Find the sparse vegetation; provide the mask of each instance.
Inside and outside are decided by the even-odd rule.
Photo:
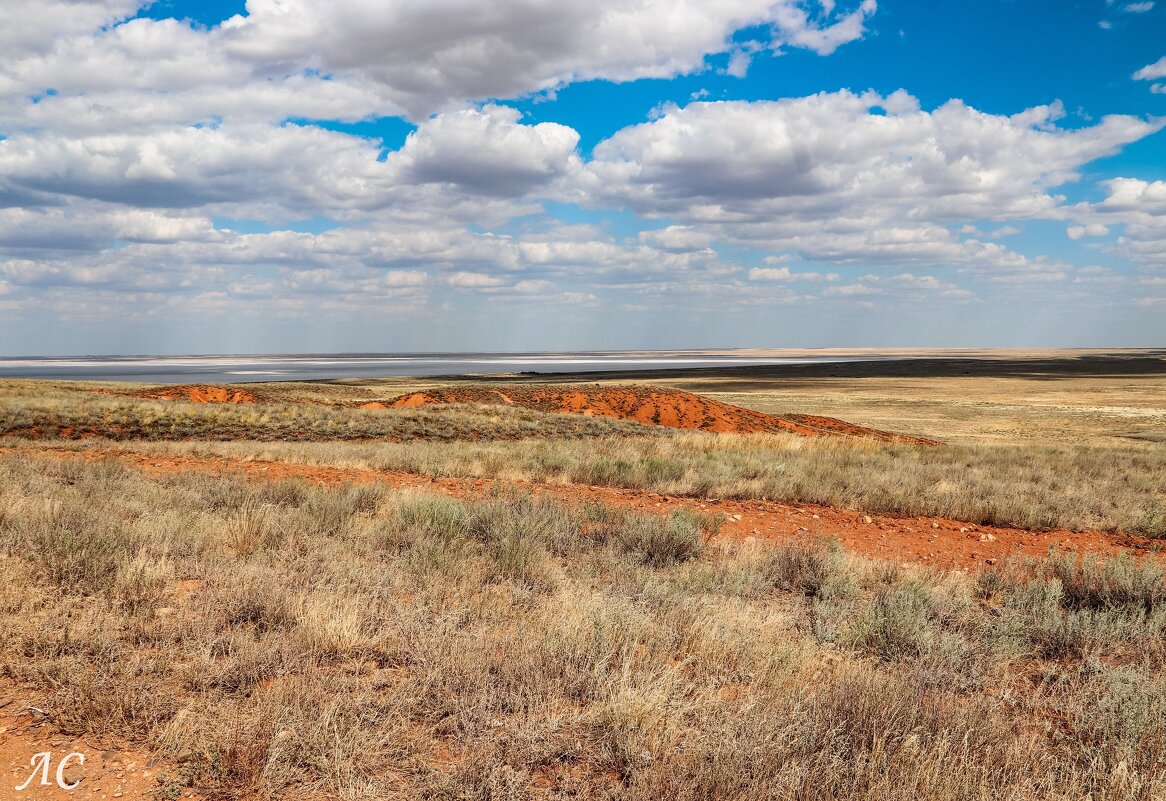
[[[1056,553],[1034,564],[1010,563],[977,577],[863,561],[826,542],[773,548],[704,546],[720,520],[695,516],[645,517],[597,503],[574,506],[505,491],[471,502],[369,486],[321,488],[293,482],[252,483],[195,472],[152,477],[101,463],[28,461],[10,455],[0,459],[0,676],[34,691],[55,724],[73,733],[117,733],[156,750],[176,766],[159,785],[160,797],[175,797],[190,785],[211,797],[354,798],[1003,799],[1158,798],[1166,794],[1166,610],[1162,572],[1150,563],[1084,561]]]
[[[822,503],[869,512],[946,517],[967,522],[1038,529],[1046,527],[1114,531],[1160,537],[1166,534],[1166,446],[1136,443],[1123,448],[1103,445],[953,445],[931,448],[774,435],[736,435],[683,433],[652,438],[602,437],[579,443],[539,440],[498,443],[193,443],[76,444],[77,448],[98,447],[159,454],[216,456],[411,472],[425,475],[603,485],[701,497],[766,499]]]
[[[512,440],[526,438],[589,438],[601,436],[667,436],[666,430],[612,419],[548,413],[516,407],[434,407],[400,410],[371,410],[314,404],[268,403],[252,404],[206,404],[100,394],[45,387],[37,391],[25,390],[18,384],[0,390],[0,435],[72,440],[94,437],[117,441],[138,440],[163,441],[215,440],[278,441],[353,441],[368,440],[448,442],[462,440]]]
[[[14,382],[0,391],[0,431],[42,437],[64,439],[68,447],[126,448],[147,453],[205,454],[406,471],[428,475],[532,480],[613,486],[703,497],[754,498],[823,503],[873,513],[942,516],[979,524],[1034,528],[1057,527],[1124,532],[1156,537],[1166,535],[1166,446],[1160,443],[1088,444],[1073,442],[957,444],[932,449],[872,441],[757,434],[737,435],[685,432],[604,418],[550,413],[501,405],[366,410],[325,406],[326,393],[300,404],[213,405],[101,395],[75,389]],[[23,438],[0,436],[0,447],[23,447]],[[332,387],[347,404],[352,387]],[[291,389],[266,395],[298,397]],[[76,441],[83,434],[98,435],[96,440]]]
[[[771,498],[1029,527],[1054,526],[1166,535],[1166,452],[1159,441],[956,442],[940,449],[777,435],[712,435],[503,407],[359,410],[377,382],[261,388],[255,405],[198,405],[15,382],[0,389],[0,534],[0,684],[20,687],[65,733],[121,736],[167,761],[156,796],[175,799],[195,787],[207,798],[412,798],[805,799],[1150,799],[1166,797],[1166,587],[1158,560],[1080,558],[1057,550],[1034,562],[1004,562],[976,576],[866,560],[843,551],[827,527],[781,545],[709,543],[725,517],[691,510],[659,515],[592,500],[567,505],[512,480],[576,483],[711,498]],[[323,487],[291,479],[251,480],[196,470],[150,476],[105,457],[119,451],[174,458],[216,457],[490,480],[464,500],[372,483]],[[71,451],[70,458],[35,457],[44,449]],[[901,431],[878,415],[863,422]]]

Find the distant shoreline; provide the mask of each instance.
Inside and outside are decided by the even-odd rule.
[[[61,381],[123,381],[158,384],[316,381],[407,376],[421,377],[510,376],[519,379],[549,378],[560,382],[578,376],[581,380],[634,375],[658,377],[695,375],[837,377],[1038,373],[1073,375],[1090,374],[1138,374],[1166,372],[1166,348],[1123,349],[749,349],[503,353],[302,354],[298,355],[23,357],[0,359],[0,379],[41,379]]]

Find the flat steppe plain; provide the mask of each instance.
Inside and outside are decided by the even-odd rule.
[[[34,753],[80,751],[88,756],[76,790],[41,788],[37,797],[214,798],[1166,798],[1166,594],[1158,542],[1166,533],[1166,352],[967,352],[893,361],[599,375],[463,377],[240,385],[222,390],[21,381],[0,382],[0,764],[0,799],[19,798]],[[625,392],[629,384],[659,407],[675,389],[761,413],[844,422],[946,443],[937,447],[851,436],[693,431],[506,403],[521,394]],[[439,391],[499,394],[499,402],[381,408],[402,395]]]

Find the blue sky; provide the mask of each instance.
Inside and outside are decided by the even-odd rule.
[[[710,5],[627,0],[400,3],[393,0],[170,2],[46,0],[5,5],[0,16],[0,154],[0,355],[689,347],[1162,346],[1166,326],[1166,2],[978,2],[730,0]]]

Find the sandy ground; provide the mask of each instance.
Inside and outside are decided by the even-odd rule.
[[[128,801],[145,801],[159,798],[159,776],[165,776],[167,766],[121,743],[65,735],[48,721],[45,714],[9,686],[0,686],[0,801],[65,801],[117,799]],[[37,755],[49,753],[48,783],[44,784],[43,758]],[[176,798],[199,799],[193,791],[183,790]]]

